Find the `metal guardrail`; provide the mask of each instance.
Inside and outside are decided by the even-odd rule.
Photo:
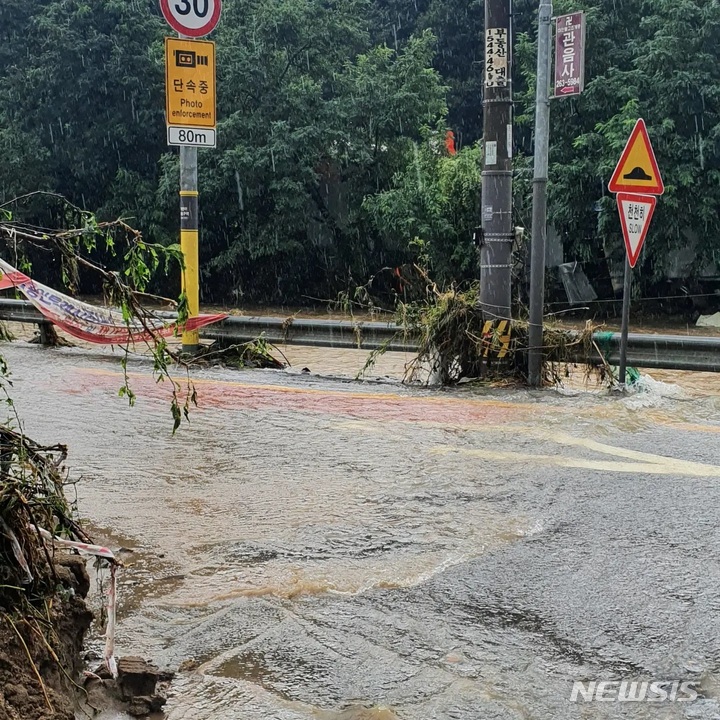
[[[38,310],[28,301],[3,298],[0,301],[0,320],[27,323],[34,323],[38,324],[43,323],[50,324]]]
[[[29,301],[0,298],[0,320],[16,322],[37,324],[39,329],[40,337],[40,341],[42,345],[47,345],[49,341],[49,332],[52,328],[52,323],[45,318]]]
[[[203,329],[200,334],[207,339],[220,339],[237,343],[252,341],[262,336],[269,342],[280,345],[285,344],[323,347],[372,350],[385,346],[388,351],[415,352],[418,346],[412,335],[405,334],[400,327],[392,323],[347,321],[291,318],[287,319],[265,316],[230,316],[224,320]],[[628,364],[639,368],[715,372],[720,372],[720,337],[659,335],[630,333],[628,343]],[[0,298],[0,321],[33,323],[45,328],[51,323],[28,301]],[[595,343],[611,365],[619,364],[620,333],[598,332],[594,334]],[[593,358],[586,357],[584,349],[579,347],[573,360],[579,362],[594,362]]]
[[[694,336],[679,336],[659,334],[646,334],[630,333],[628,337],[628,346],[627,363],[631,366],[648,369],[662,369],[686,371],[720,372],[720,337]],[[595,333],[595,340],[610,365],[619,365],[620,333]]]
[[[287,319],[267,316],[230,316],[224,320],[207,327],[200,332],[204,338],[227,340],[237,342],[245,342],[254,340],[261,336],[273,344],[286,344],[321,347],[374,350],[385,346],[388,351],[413,352],[417,347],[417,343],[412,337],[403,333],[402,329],[393,323],[370,322],[291,318]]]

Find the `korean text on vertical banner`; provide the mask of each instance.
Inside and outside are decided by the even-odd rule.
[[[583,91],[585,77],[585,13],[575,13],[556,18],[556,51],[553,96],[557,98],[578,95]]]
[[[508,32],[506,28],[494,28],[486,30],[486,51],[485,74],[485,87],[505,87],[508,83],[509,61],[508,54]]]

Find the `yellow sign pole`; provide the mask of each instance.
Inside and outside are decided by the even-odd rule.
[[[180,207],[181,247],[184,258],[184,268],[182,280],[182,290],[187,298],[189,319],[199,315],[199,200],[197,162],[197,147],[184,147],[180,148]],[[182,337],[183,351],[194,352],[199,348],[199,331],[185,331]]]
[[[211,42],[190,40],[186,38],[166,38],[166,113],[168,128],[168,144],[180,146],[180,239],[184,262],[182,281],[182,291],[187,298],[188,318],[199,316],[200,283],[199,252],[199,205],[197,146],[214,147],[216,122],[215,83],[215,45]],[[183,352],[196,352],[199,346],[199,332],[195,330],[184,332],[182,336]]]
[[[186,295],[188,306],[188,318],[199,316],[199,236],[198,217],[199,193],[195,182],[195,189],[181,189],[180,193],[181,213],[181,248],[184,258],[184,268],[182,276],[182,292]],[[182,338],[183,350],[190,352],[196,350],[199,345],[199,334],[197,330],[183,332]],[[181,154],[195,155],[195,172],[197,169],[197,148],[181,148]],[[181,164],[182,170],[186,172],[189,158],[185,157],[186,162]],[[193,182],[187,182],[183,184],[191,188]]]

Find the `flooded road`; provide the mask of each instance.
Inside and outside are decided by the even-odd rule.
[[[45,349],[20,343],[3,346],[13,371],[13,395],[27,432],[42,441],[67,442],[81,510],[97,536],[130,550],[122,577],[118,654],[140,654],[179,672],[167,710],[167,720],[460,720],[596,718],[720,718],[720,387],[714,379],[688,389],[649,381],[647,392],[623,399],[602,393],[419,389],[391,383],[358,383],[292,373],[214,369],[194,373],[200,403],[188,424],[172,437],[167,388],[155,385],[144,362],[130,363],[131,383],[139,398],[135,409],[117,396],[122,380],[116,357],[74,349]],[[687,703],[569,703],[572,680],[624,680],[697,681],[701,697]]]

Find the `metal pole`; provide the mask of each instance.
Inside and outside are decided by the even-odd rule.
[[[624,281],[622,319],[620,351],[619,380],[620,385],[625,385],[626,381],[626,362],[628,342],[629,323],[632,280],[632,269],[626,256]]]
[[[179,154],[180,172],[180,242],[184,260],[184,270],[182,274],[181,285],[182,292],[186,295],[188,307],[188,318],[198,317],[199,313],[199,200],[197,154],[197,147],[181,146]],[[195,353],[199,347],[199,331],[185,331],[182,336],[182,352]],[[179,33],[178,38],[189,39],[184,35]]]
[[[541,0],[539,11],[535,132],[532,229],[531,248],[530,304],[528,378],[531,386],[538,387],[542,382],[544,286],[545,272],[545,256],[547,221],[547,197],[550,120],[550,99],[549,94],[552,30],[552,5],[546,0]]]
[[[512,117],[512,83],[511,79],[512,57],[511,14],[512,0],[485,0],[486,56],[486,74],[483,105],[484,119],[484,154],[481,197],[482,229],[480,251],[480,304],[485,318],[489,320],[502,319],[511,319],[511,290],[512,246],[514,238],[512,216],[512,142],[513,138]],[[507,59],[505,81],[498,85],[489,82],[488,65],[492,60],[487,51],[488,45],[487,34],[495,30],[495,37],[501,37],[504,30]]]
[[[199,315],[199,217],[197,155],[197,148],[181,146],[180,151],[180,199],[181,245],[185,266],[182,278],[182,291],[186,294],[190,319]],[[187,352],[195,352],[199,346],[199,332],[195,330],[184,332],[182,336],[182,349]]]

